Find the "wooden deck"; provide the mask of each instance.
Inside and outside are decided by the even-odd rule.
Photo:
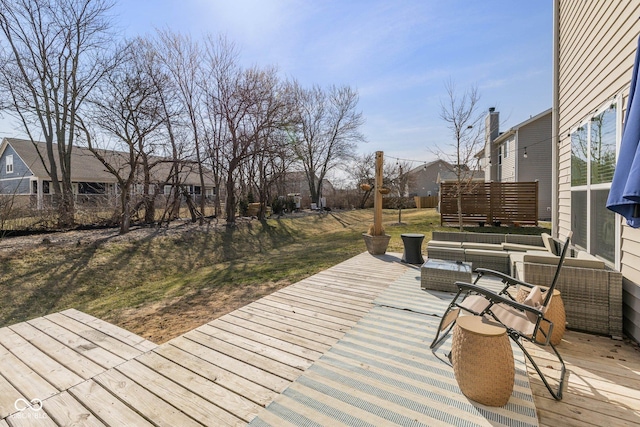
[[[376,297],[409,268],[398,261],[400,256],[391,254],[378,258],[362,254],[268,296],[159,346],[121,329],[75,310],[69,310],[0,329],[0,426],[35,426],[80,425],[135,426],[246,425],[259,414],[268,420],[264,409],[343,338],[362,317],[371,311]],[[640,425],[640,353],[636,345],[568,331],[559,349],[571,373],[568,388],[561,403],[551,399],[541,382],[529,371],[540,426],[613,426]],[[548,358],[545,349],[532,349],[539,358]],[[554,362],[540,364],[553,370]]]

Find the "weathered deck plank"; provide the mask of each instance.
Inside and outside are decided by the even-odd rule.
[[[85,357],[81,354],[68,347],[29,324],[24,322],[16,325],[10,326],[11,330],[19,335],[42,352],[66,368],[84,379],[88,379],[102,372],[105,369]]]
[[[89,427],[103,427],[106,425],[97,418],[83,405],[66,391],[46,400],[46,414],[54,420],[59,425],[78,425]]]
[[[24,363],[59,390],[63,391],[83,381],[82,378],[62,365],[30,343],[22,337],[8,328],[0,328],[0,343]],[[5,369],[12,369],[9,366]]]
[[[73,396],[101,420],[105,424],[109,426],[133,426],[148,427],[153,425],[145,418],[144,418],[133,409],[113,394],[96,382],[92,380],[88,380],[70,389],[69,392]]]

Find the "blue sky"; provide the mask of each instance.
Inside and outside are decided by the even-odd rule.
[[[241,61],[247,65],[277,66],[283,77],[294,77],[305,85],[348,85],[358,90],[360,97],[359,105],[366,122],[362,130],[368,142],[357,147],[360,153],[384,150],[385,155],[420,161],[434,160],[435,156],[432,151],[436,146],[444,147],[452,140],[440,115],[440,102],[446,98],[444,83],[451,78],[460,91],[477,84],[481,97],[480,108],[496,107],[501,116],[501,130],[505,130],[551,107],[552,81],[552,1],[467,0],[120,0],[114,10],[114,20],[123,33],[130,36],[152,32],[158,27],[166,27],[198,37],[204,34],[223,34],[236,43],[240,51]]]

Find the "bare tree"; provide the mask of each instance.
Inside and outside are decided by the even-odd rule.
[[[76,132],[77,120],[87,96],[109,68],[103,59],[104,51],[109,48],[109,22],[107,14],[112,5],[108,0],[0,0],[0,30],[3,37],[3,48],[0,60],[4,64],[0,68],[0,84],[11,104],[8,111],[20,120],[25,131],[34,144],[40,134],[46,144],[46,153],[38,153],[50,178],[58,211],[59,226],[65,227],[74,224],[74,202],[71,178],[71,155]]]
[[[186,164],[185,157],[187,136],[183,135],[184,127],[180,119],[184,110],[183,105],[179,101],[178,90],[166,66],[166,62],[158,52],[158,46],[152,38],[140,39],[141,48],[145,53],[145,61],[143,62],[144,72],[154,84],[160,107],[159,113],[162,117],[162,121],[164,128],[160,141],[164,141],[164,144],[159,142],[158,146],[162,151],[163,157],[170,160],[171,164],[170,172],[165,181],[170,189],[169,194],[165,193],[166,203],[163,215],[159,222],[169,221],[178,217],[182,199],[182,172]],[[151,216],[151,212],[145,209],[145,216]],[[144,218],[147,223],[148,218]]]
[[[158,93],[158,88],[153,80],[145,71],[145,64],[148,59],[143,42],[139,39],[129,43],[124,52],[124,57],[119,66],[111,71],[96,88],[89,100],[92,107],[90,113],[92,125],[101,130],[113,141],[124,148],[124,152],[105,151],[96,147],[94,138],[88,127],[80,120],[88,148],[105,167],[117,180],[120,193],[120,233],[125,235],[129,230],[132,208],[131,202],[134,185],[141,182],[143,187],[143,202],[146,218],[149,212],[153,212],[154,201],[150,194],[152,168],[158,163],[159,157],[153,157],[154,151],[153,136],[163,123],[162,105]],[[147,219],[153,221],[153,216]]]
[[[204,82],[201,65],[203,56],[199,45],[188,36],[177,34],[165,30],[158,32],[158,52],[164,63],[167,71],[173,82],[177,98],[181,104],[185,115],[189,137],[193,144],[193,149],[195,156],[195,162],[200,182],[201,191],[199,200],[200,210],[198,214],[201,225],[204,221],[205,205],[206,200],[203,161],[203,140],[206,133],[203,129],[204,107]]]
[[[211,158],[216,160],[216,166],[225,176],[226,201],[225,206],[227,224],[234,224],[238,195],[238,187],[244,187],[246,192],[252,184],[253,176],[257,177],[258,187],[261,199],[267,198],[266,188],[260,182],[265,176],[268,163],[267,158],[277,144],[279,132],[284,126],[290,114],[288,91],[279,78],[275,68],[263,68],[253,67],[243,70],[238,64],[234,47],[223,39],[215,41],[209,37],[206,50],[207,54],[208,80],[206,101],[209,118],[211,139],[209,149]],[[255,169],[247,169],[252,162]]]
[[[359,208],[364,209],[369,198],[374,188],[375,182],[375,153],[366,153],[357,158],[353,161],[348,169],[352,179],[354,181],[360,192],[360,197]]]
[[[447,96],[441,103],[441,118],[445,121],[453,139],[446,150],[439,149],[438,155],[452,165],[452,171],[456,177],[455,193],[457,201],[458,217],[460,231],[463,231],[462,208],[462,195],[470,191],[473,184],[474,173],[477,169],[478,161],[476,155],[483,143],[481,124],[482,117],[478,112],[478,103],[480,98],[477,87],[473,86],[461,93],[457,93],[454,82],[450,80],[445,83]]]
[[[342,162],[353,157],[357,143],[364,141],[364,137],[359,130],[364,121],[361,112],[357,112],[358,95],[356,91],[347,86],[340,87],[332,86],[326,91],[315,85],[310,89],[305,89],[296,84],[295,91],[297,110],[296,125],[292,128],[291,137],[295,153],[304,170],[309,186],[311,200],[318,204],[322,196],[322,183],[327,173]]]

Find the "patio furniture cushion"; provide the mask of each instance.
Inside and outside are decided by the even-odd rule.
[[[541,235],[544,245],[548,252],[554,255],[558,255],[555,242],[551,236],[547,233],[542,233]]]
[[[445,260],[456,261],[465,261],[465,250],[461,248],[457,247],[435,246],[431,246],[427,245],[427,256],[430,258]]]
[[[505,235],[504,242],[508,243],[512,243],[528,245],[535,246],[541,249],[544,245],[541,235],[529,235],[513,234],[509,233]]]
[[[478,243],[472,242],[463,242],[462,244],[462,248],[467,249],[479,249],[483,250],[502,251],[502,245],[500,244]]]
[[[505,250],[509,250],[523,252],[532,250],[534,251],[538,251],[542,249],[544,249],[540,246],[527,245],[523,244],[512,243],[504,242],[506,243],[502,243],[502,249]]]
[[[601,269],[605,269],[605,264],[602,260],[594,259],[566,258],[564,262],[566,266],[581,268]],[[546,264],[556,264],[558,260],[558,256],[548,255],[541,255],[526,253],[523,258],[523,262],[529,263]]]
[[[462,242],[453,241],[431,240],[427,243],[428,248],[429,247],[436,247],[434,246],[443,247],[456,248],[460,248],[462,244]]]
[[[510,254],[508,251],[499,251],[483,249],[465,249],[465,255],[471,255],[488,256],[498,258],[509,258]]]

